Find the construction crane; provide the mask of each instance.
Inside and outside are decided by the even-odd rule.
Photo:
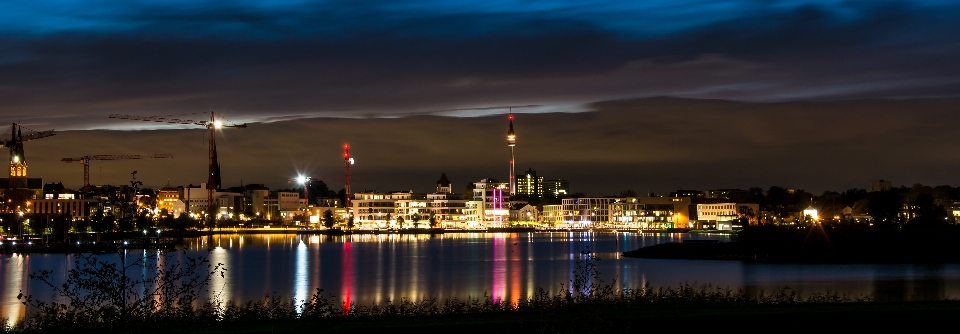
[[[62,162],[72,163],[73,162],[82,162],[84,174],[83,179],[83,184],[85,188],[90,186],[89,177],[89,165],[91,160],[97,160],[101,161],[106,160],[142,159],[149,158],[172,158],[172,155],[168,154],[138,155],[131,155],[90,155],[74,158],[62,158]]]
[[[35,131],[28,129],[17,123],[12,123],[10,134],[8,139],[3,139],[2,143],[5,148],[9,148],[10,154],[9,189],[23,188],[27,188],[27,166],[24,151],[23,142],[48,137],[55,135],[54,130],[42,131]],[[26,135],[21,134],[23,129],[33,132]]]
[[[216,205],[213,200],[213,196],[215,189],[220,189],[220,167],[217,158],[216,145],[215,138],[217,129],[226,128],[246,128],[248,124],[225,124],[223,121],[217,120],[215,112],[210,111],[210,121],[201,121],[177,119],[151,116],[140,116],[111,114],[109,118],[123,119],[152,122],[179,124],[197,125],[205,127],[210,130],[209,137],[208,162],[208,179],[207,186],[208,212],[210,219],[214,219],[216,212]]]

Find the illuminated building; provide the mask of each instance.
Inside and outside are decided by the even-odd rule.
[[[557,198],[563,198],[569,195],[569,183],[567,180],[559,179],[550,180],[544,181],[542,185],[543,193],[544,197]]]
[[[181,203],[175,203],[174,211],[179,212],[185,212],[202,215],[208,211],[209,207],[207,204],[208,200],[207,195],[206,183],[201,183],[198,187],[191,184],[185,187],[177,187]]]
[[[562,205],[543,205],[543,209],[541,215],[541,223],[547,226],[551,227],[555,227],[558,225],[563,224],[563,216]]]
[[[96,199],[77,199],[70,196],[63,196],[63,198],[37,199],[28,201],[32,213],[46,215],[53,215],[69,217],[73,219],[85,219],[90,217],[90,213],[98,207],[100,201]]]
[[[477,202],[476,210],[474,219],[483,227],[502,227],[509,221],[509,207],[508,198],[509,184],[493,179],[488,178],[474,183],[473,196],[472,200]]]
[[[819,217],[818,210],[812,207],[812,205],[806,208],[803,212],[803,216],[805,220],[808,219],[815,221],[819,220]]]
[[[669,194],[669,197],[683,197],[698,198],[702,198],[704,197],[704,193],[700,191],[696,190],[690,190],[680,189]]]
[[[467,228],[467,218],[465,211],[467,201],[458,195],[450,193],[438,193],[434,194],[427,194],[427,204],[437,223],[437,227],[448,228]]]
[[[161,188],[157,194],[157,210],[165,210],[174,217],[178,216],[179,212],[174,212],[174,206],[176,202],[180,200],[180,195],[178,189],[171,186],[168,179],[167,185]]]
[[[712,190],[709,190],[704,193],[705,198],[720,199],[730,199],[743,198],[750,195],[750,191],[739,189],[716,189]]]
[[[264,214],[261,216],[268,220],[291,222],[295,216],[305,213],[306,205],[306,199],[302,199],[299,193],[295,192],[273,192],[269,197],[264,200]]]
[[[243,186],[243,192],[246,198],[245,204],[247,207],[246,211],[250,212],[255,217],[264,217],[266,213],[266,201],[270,196],[270,190],[262,184],[248,184]]]
[[[516,175],[516,195],[523,196],[530,198],[542,198],[544,194],[543,184],[545,179],[541,176],[537,176],[536,171],[529,169],[522,175]]]
[[[526,203],[513,203],[509,210],[509,219],[511,223],[517,223],[536,224],[540,219],[540,211],[536,207]]]
[[[10,156],[10,160],[8,177],[0,179],[0,196],[10,201],[4,204],[3,211],[12,212],[23,212],[22,209],[26,207],[25,201],[29,199],[36,199],[41,198],[43,184],[41,178],[28,178],[27,169],[27,164],[24,152],[24,142],[31,140],[48,137],[54,135],[53,131],[34,132],[24,137],[22,133],[23,127],[13,122],[11,129],[9,138],[0,140],[0,146],[9,148]]]
[[[697,220],[700,228],[723,230],[732,230],[737,223],[737,220],[743,215],[753,215],[754,220],[759,213],[759,205],[750,203],[734,203],[729,202],[725,203],[718,203],[696,204]]]
[[[610,217],[610,205],[622,199],[616,198],[605,197],[603,198],[576,198],[562,199],[561,204],[564,217],[563,221],[570,228],[592,228],[603,227],[608,224]]]
[[[355,225],[363,229],[408,228],[420,227],[424,228],[429,226],[429,220],[432,215],[437,222],[437,227],[448,228],[466,228],[467,219],[464,211],[467,201],[457,195],[448,193],[420,194],[415,194],[411,191],[397,191],[384,194],[375,192],[366,191],[355,194],[352,202],[355,215]],[[419,221],[414,223],[415,214]]]
[[[610,219],[611,224],[619,228],[656,229],[681,228],[690,228],[689,219],[689,209],[691,201],[690,197],[629,197],[611,204]]]
[[[412,196],[411,192],[395,192],[386,194],[369,191],[354,193],[351,202],[355,225],[363,229],[374,229],[397,228],[396,223],[396,201],[403,199],[408,199]]]

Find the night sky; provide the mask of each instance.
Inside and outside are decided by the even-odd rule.
[[[60,158],[92,154],[174,154],[174,160],[93,162],[92,182],[124,184],[134,169],[149,187],[205,182],[205,143],[201,128],[107,119],[112,113],[202,119],[212,109],[233,122],[251,122],[247,129],[224,129],[219,144],[225,186],[261,182],[277,189],[298,173],[332,179],[343,174],[339,144],[350,142],[357,160],[355,189],[428,191],[444,171],[458,187],[483,177],[507,178],[506,120],[500,105],[539,105],[517,110],[517,171],[533,168],[545,177],[570,179],[574,191],[607,196],[628,188],[638,192],[779,185],[816,191],[868,186],[870,180],[886,178],[897,184],[960,184],[960,135],[953,124],[960,124],[960,4],[956,1],[697,1],[437,1],[353,1],[3,1],[0,5],[0,123],[20,122],[34,130],[58,129],[59,135],[25,144],[31,175],[74,187],[81,185],[82,167],[59,162]],[[149,128],[156,131],[115,131]]]

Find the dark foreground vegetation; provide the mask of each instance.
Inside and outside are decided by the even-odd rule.
[[[780,226],[750,226],[733,235],[733,243],[666,243],[646,247],[624,253],[625,256],[647,258],[734,260],[786,263],[960,263],[960,225],[912,226],[901,228],[880,228],[852,225],[829,226],[815,225],[803,228]]]
[[[462,300],[457,298],[394,301],[376,305],[342,305],[337,298],[318,289],[312,297],[300,304],[276,295],[242,304],[200,300],[214,275],[224,275],[224,268],[203,258],[184,257],[183,253],[169,252],[153,258],[118,256],[119,261],[113,263],[91,255],[78,256],[74,268],[66,272],[66,282],[54,282],[52,277],[64,277],[49,271],[35,272],[30,278],[47,283],[60,297],[57,301],[39,300],[31,296],[20,296],[21,301],[29,307],[27,317],[14,326],[3,328],[7,332],[34,333],[85,332],[136,333],[249,333],[311,331],[362,333],[411,329],[419,333],[459,331],[503,333],[529,332],[562,333],[625,332],[648,328],[671,327],[687,330],[713,330],[737,323],[741,326],[786,326],[815,329],[825,321],[842,321],[859,329],[880,327],[876,319],[908,319],[932,324],[945,323],[960,307],[960,303],[951,301],[896,303],[876,303],[869,297],[832,294],[800,295],[788,289],[757,295],[706,286],[680,285],[672,288],[652,289],[647,286],[621,290],[603,282],[595,266],[599,259],[589,252],[581,253],[573,280],[554,295],[542,290],[529,298],[515,301],[493,300],[489,297]],[[127,276],[126,272],[140,272],[144,268],[156,268],[153,277]],[[797,322],[805,317],[816,317],[816,322]]]

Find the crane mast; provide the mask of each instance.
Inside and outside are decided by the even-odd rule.
[[[347,210],[348,214],[350,212],[351,194],[351,166],[353,165],[354,161],[349,152],[349,146],[346,142],[343,146],[344,150],[343,154],[345,163],[345,191],[344,206]]]

